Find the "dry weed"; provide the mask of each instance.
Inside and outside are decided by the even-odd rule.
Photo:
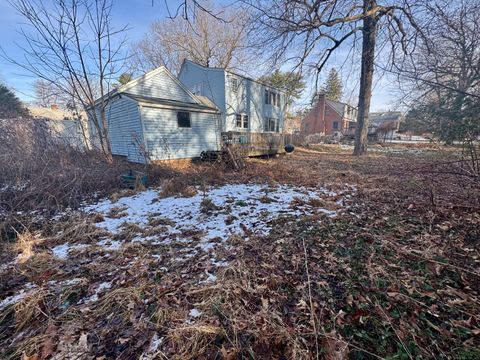
[[[161,184],[161,191],[159,195],[160,198],[163,198],[175,196],[181,194],[187,190],[188,184],[186,180],[182,178],[173,178],[175,179],[170,179],[164,180]]]
[[[116,219],[127,216],[129,214],[125,211],[129,208],[125,206],[121,206],[123,207],[115,207],[111,209],[110,210],[107,215],[107,217]]]
[[[50,253],[43,251],[41,252],[37,252],[26,260],[16,265],[15,270],[20,274],[26,277],[30,282],[37,283],[43,283],[51,280],[55,278],[61,271],[60,266],[63,262],[55,257]]]
[[[24,263],[26,261],[34,255],[34,246],[42,242],[42,240],[39,233],[33,234],[29,231],[25,231],[25,232],[17,234],[17,240],[14,246],[15,251],[19,253],[18,260],[20,263]]]
[[[56,223],[53,228],[57,235],[51,238],[51,240],[57,243],[80,243],[84,244],[95,243],[100,239],[109,236],[109,232],[96,226],[95,223],[95,219],[89,218],[86,219],[81,216],[75,216],[67,221]]]

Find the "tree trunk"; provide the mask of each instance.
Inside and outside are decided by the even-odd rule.
[[[373,77],[376,35],[377,24],[378,20],[376,14],[363,18],[362,43],[361,78],[360,85],[358,109],[358,115],[355,136],[354,155],[365,155],[367,151],[368,134],[369,116]],[[367,12],[376,6],[376,0],[364,0],[364,12]]]

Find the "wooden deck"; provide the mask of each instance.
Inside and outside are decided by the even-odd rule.
[[[222,142],[230,147],[238,154],[242,157],[264,156],[269,155],[273,155],[285,152],[284,147],[284,138],[282,134],[278,133],[262,133],[240,132],[222,132]]]

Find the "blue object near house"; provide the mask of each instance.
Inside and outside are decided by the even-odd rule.
[[[144,173],[137,171],[133,170],[129,170],[128,172],[122,174],[121,177],[123,183],[127,186],[131,188],[135,188],[137,185],[141,185],[145,187],[147,187],[148,183],[147,182],[147,175]]]

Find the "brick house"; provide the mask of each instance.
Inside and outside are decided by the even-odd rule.
[[[314,134],[337,135],[345,134],[355,128],[357,115],[357,110],[356,108],[345,103],[330,100],[326,98],[325,94],[320,94],[317,101],[311,110],[306,115],[302,121],[301,128],[301,133],[308,135]]]

